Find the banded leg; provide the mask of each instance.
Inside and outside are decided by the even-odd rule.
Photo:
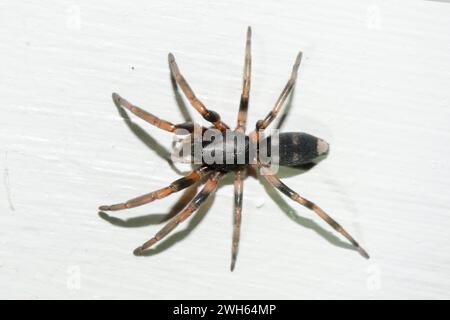
[[[232,250],[232,256],[230,268],[232,272],[234,269],[239,247],[240,233],[241,222],[242,208],[243,190],[243,186],[245,175],[245,170],[241,169],[236,172],[234,184],[234,225],[233,229]]]
[[[296,58],[291,74],[291,76],[283,90],[276,103],[273,109],[269,113],[263,120],[259,120],[256,125],[256,130],[263,130],[269,126],[271,122],[275,119],[286,100],[293,88],[295,84],[297,76],[298,70],[301,60],[302,56],[302,52],[299,52]]]
[[[158,199],[161,199],[181,190],[182,190],[197,182],[206,175],[212,171],[206,167],[201,167],[189,173],[188,175],[173,182],[168,186],[153,192],[134,198],[123,203],[116,204],[112,205],[104,205],[99,207],[99,211],[115,211],[119,210],[132,208],[146,204]]]
[[[170,122],[163,120],[152,114],[130,103],[130,102],[123,98],[117,93],[113,93],[112,97],[115,103],[127,109],[142,119],[151,124],[161,129],[169,132],[173,132],[178,129],[184,129],[192,133],[194,131],[195,123],[187,122],[175,125]]]
[[[297,193],[284,184],[276,175],[269,174],[264,176],[273,186],[286,195],[303,206],[313,211],[333,228],[338,232],[348,239],[351,243],[359,252],[362,256],[368,259],[369,257],[368,253],[356,242],[344,228],[326,213],[318,206],[312,202],[302,197]]]
[[[205,120],[212,123],[218,130],[223,131],[227,130],[229,128],[226,124],[222,122],[218,113],[212,110],[208,110],[202,102],[197,98],[187,82],[181,73],[178,66],[172,53],[168,54],[169,65],[172,75],[182,90],[192,106],[200,113]]]
[[[249,100],[249,96],[251,81],[251,27],[248,27],[247,32],[245,54],[245,60],[243,78],[243,88],[241,96],[238,117],[237,126],[236,130],[245,133],[247,118],[248,106]]]
[[[146,249],[150,247],[163,238],[168,234],[179,224],[185,220],[200,208],[200,207],[206,200],[217,188],[217,184],[220,178],[225,174],[221,172],[217,172],[208,180],[204,187],[193,199],[183,211],[173,218],[152,238],[141,246],[135,249],[134,254],[139,255]]]

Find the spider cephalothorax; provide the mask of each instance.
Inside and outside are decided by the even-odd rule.
[[[257,122],[255,130],[248,135],[245,134],[250,87],[251,67],[251,31],[250,26],[247,31],[243,85],[236,128],[233,130],[234,137],[242,143],[237,143],[232,139],[224,139],[231,133],[231,129],[221,119],[217,112],[207,109],[203,103],[197,98],[185,79],[180,72],[173,55],[169,54],[169,63],[171,74],[186,96],[190,103],[202,116],[205,120],[211,123],[221,139],[205,141],[201,139],[200,148],[200,158],[192,157],[199,166],[184,177],[173,182],[168,186],[161,189],[118,204],[103,206],[98,207],[104,211],[112,211],[136,207],[168,196],[206,179],[204,187],[179,214],[174,217],[152,238],[134,251],[138,255],[170,233],[178,224],[185,220],[197,210],[216,189],[219,180],[225,175],[231,172],[235,173],[234,227],[233,232],[231,270],[234,270],[238,249],[240,230],[243,193],[243,184],[247,168],[251,167],[259,169],[263,172],[262,176],[273,186],[293,200],[313,211],[333,228],[347,238],[364,257],[369,257],[366,251],[332,218],[314,203],[302,197],[283,183],[272,169],[273,162],[262,160],[262,154],[271,159],[277,158],[277,165],[288,166],[310,163],[320,156],[328,153],[329,147],[325,141],[308,134],[299,132],[283,133],[276,136],[263,137],[264,131],[272,122],[276,118],[295,84],[302,55],[301,51],[297,56],[289,79],[274,107],[265,118]],[[151,124],[166,131],[174,133],[178,130],[184,130],[191,134],[195,134],[197,126],[191,123],[184,123],[176,125],[161,119],[130,103],[114,92],[113,97],[116,104],[124,107]],[[200,130],[202,138],[210,129],[201,126]],[[277,157],[273,157],[273,150],[277,150]],[[208,155],[210,159],[206,160]]]

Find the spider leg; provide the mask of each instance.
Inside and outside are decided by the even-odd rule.
[[[271,122],[275,119],[284,103],[292,90],[295,84],[297,76],[298,70],[301,60],[302,56],[302,52],[299,52],[296,58],[291,74],[290,78],[285,86],[274,107],[269,113],[263,120],[259,120],[256,125],[256,130],[263,130],[269,126]]]
[[[234,184],[234,225],[233,229],[232,250],[232,256],[230,268],[232,272],[234,269],[238,252],[240,236],[241,218],[242,210],[243,190],[243,186],[245,175],[245,170],[241,169],[236,172]]]
[[[214,191],[216,190],[218,182],[224,174],[223,172],[216,172],[207,182],[204,187],[193,199],[184,210],[173,218],[152,238],[141,246],[135,249],[134,254],[139,255],[146,249],[150,247],[163,238],[168,234],[179,224],[185,220],[195,212],[199,209],[199,208]]]
[[[151,124],[161,129],[169,132],[173,132],[178,129],[183,129],[187,130],[192,133],[194,130],[195,124],[191,122],[187,122],[175,125],[170,122],[163,120],[148,112],[130,103],[130,102],[123,98],[117,93],[113,93],[112,95],[114,102],[118,105],[123,107],[127,109],[142,119]]]
[[[249,95],[251,82],[251,27],[248,27],[247,32],[245,52],[245,60],[243,78],[243,87],[240,102],[238,117],[236,130],[244,133],[246,128],[247,116],[249,99]]]
[[[368,259],[369,257],[368,253],[356,242],[345,229],[325,212],[318,206],[312,202],[302,197],[297,193],[291,189],[281,181],[277,175],[273,174],[268,174],[263,176],[268,180],[268,182],[280,191],[289,197],[303,206],[313,211],[333,228],[338,232],[348,239],[351,243],[359,252],[363,256]]]
[[[153,192],[134,198],[123,203],[116,204],[112,205],[104,205],[99,207],[99,211],[115,211],[119,210],[132,208],[146,204],[158,199],[161,199],[181,190],[182,190],[197,182],[203,177],[212,171],[207,167],[201,167],[195,170],[194,170],[188,174],[184,177],[177,180],[173,182],[168,186]]]
[[[200,113],[205,120],[213,124],[218,130],[223,131],[227,130],[229,127],[225,123],[221,121],[220,116],[218,113],[212,110],[208,110],[205,106],[195,95],[193,91],[190,87],[186,80],[181,73],[178,66],[172,53],[169,53],[168,57],[170,70],[177,83],[181,88],[187,98],[192,106]]]

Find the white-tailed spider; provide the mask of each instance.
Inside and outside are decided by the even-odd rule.
[[[282,182],[273,170],[260,159],[260,142],[264,131],[272,122],[276,118],[295,84],[302,55],[301,51],[297,56],[289,79],[273,108],[264,119],[257,121],[255,130],[249,134],[245,135],[251,78],[251,27],[247,31],[243,80],[243,87],[241,96],[236,128],[233,130],[222,121],[218,113],[207,108],[196,96],[181,73],[173,55],[169,54],[168,59],[171,73],[177,84],[182,90],[190,103],[201,115],[204,119],[212,124],[214,128],[224,135],[231,132],[244,138],[245,143],[237,146],[233,140],[226,139],[207,143],[202,142],[202,148],[222,152],[223,159],[234,159],[234,161],[227,161],[219,163],[201,162],[199,166],[184,177],[173,182],[168,186],[158,190],[118,204],[99,206],[100,211],[114,211],[136,207],[163,198],[197,183],[206,180],[204,187],[190,202],[184,209],[170,220],[156,235],[134,251],[135,255],[140,255],[144,250],[154,245],[168,234],[179,224],[195,213],[211,194],[215,192],[219,180],[232,171],[235,175],[234,186],[234,221],[232,247],[231,271],[234,267],[238,251],[241,221],[244,179],[248,168],[252,167],[265,172],[261,175],[273,186],[288,197],[314,212],[334,229],[348,239],[351,243],[364,257],[369,258],[367,253],[350,235],[346,230],[317,205],[301,196]],[[329,149],[328,143],[309,134],[297,132],[280,133],[277,145],[279,153],[278,160],[280,166],[293,166],[311,163],[320,156],[328,153]],[[193,133],[197,126],[190,122],[183,123],[176,125],[161,119],[150,113],[132,104],[114,92],[113,97],[116,104],[122,106],[149,123],[163,130],[174,133],[179,129],[183,129]],[[256,146],[256,157],[249,156],[250,145]],[[245,154],[244,162],[236,162],[237,154]],[[209,129],[202,127],[202,132]],[[265,141],[270,143],[270,136]]]

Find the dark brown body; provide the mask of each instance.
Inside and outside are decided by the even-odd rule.
[[[202,161],[202,164],[213,169],[225,172],[234,171],[244,166],[256,163],[255,156],[257,152],[266,159],[270,159],[269,163],[275,162],[279,165],[284,166],[295,166],[310,163],[327,153],[329,149],[328,144],[323,140],[306,133],[294,132],[281,133],[275,138],[270,136],[261,140],[260,144],[256,146],[248,136],[235,131],[231,134],[235,135],[235,139],[232,139],[223,132],[222,138],[218,141],[203,143],[203,148],[201,153],[202,159],[196,159]],[[211,161],[212,155],[217,156],[215,161]]]

